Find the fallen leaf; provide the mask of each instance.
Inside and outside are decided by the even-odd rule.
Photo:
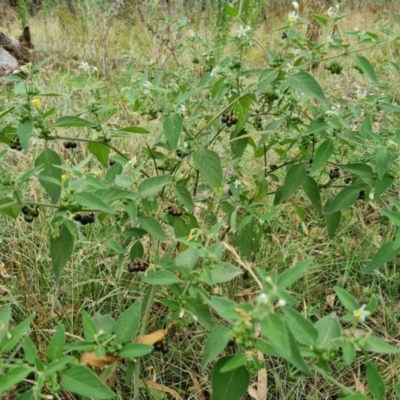
[[[80,359],[80,363],[83,364],[87,365],[91,367],[102,368],[104,368],[114,362],[122,360],[123,359],[119,356],[115,355],[106,355],[100,358],[96,357],[95,353],[93,352],[87,352],[83,353]]]
[[[176,399],[179,400],[183,400],[183,398],[174,390],[166,386],[152,381],[146,380],[141,382],[141,386],[143,387],[147,387],[156,391],[164,393],[167,393],[171,395]]]
[[[0,278],[4,280],[8,279],[9,277],[10,279],[10,276],[7,271],[4,263],[0,260]]]
[[[267,372],[265,367],[258,371],[257,378],[257,390],[258,400],[266,400],[267,398],[267,392],[268,388],[267,379]],[[257,351],[257,358],[260,360],[261,364],[265,364],[264,359],[264,355],[259,351]]]
[[[141,336],[137,336],[135,342],[137,343],[141,343],[150,345],[154,345],[156,343],[161,341],[165,338],[168,333],[168,331],[172,328],[172,324],[169,324],[166,329],[159,330],[147,335]]]
[[[330,306],[328,307],[334,308],[335,298],[336,300],[336,295],[334,292],[333,294],[327,295],[326,298],[326,303]]]
[[[188,371],[189,374],[193,382],[193,386],[189,388],[189,391],[194,392],[197,397],[197,400],[207,400],[207,399],[204,394],[200,384],[198,380],[195,375]]]

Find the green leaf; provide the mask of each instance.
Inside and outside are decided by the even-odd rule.
[[[318,336],[318,333],[314,325],[301,314],[295,310],[288,307],[283,307],[282,310],[284,314],[289,327],[295,339],[302,344],[309,346],[315,346],[316,341]]]
[[[0,311],[0,324],[2,327],[2,329],[0,329],[0,341],[5,337],[8,329],[8,326],[11,314],[11,306],[9,305],[5,305]]]
[[[316,345],[320,347],[326,347],[332,342],[338,340],[341,336],[341,329],[339,321],[336,314],[334,312],[324,317],[315,323],[314,325],[318,332],[318,336]]]
[[[212,374],[212,400],[241,400],[246,393],[250,382],[250,376],[245,366],[242,366],[227,372],[221,372],[221,370],[234,356],[228,356],[220,359],[214,366]]]
[[[383,177],[389,168],[391,163],[391,156],[390,151],[385,148],[381,148],[376,154],[375,159],[376,169],[378,176],[378,177],[381,181]]]
[[[139,134],[146,134],[150,133],[147,129],[140,127],[135,127],[134,126],[130,127],[122,128],[118,129],[118,132],[138,133]]]
[[[166,237],[161,225],[160,224],[154,217],[144,216],[143,217],[139,217],[139,221],[143,229],[149,233],[152,236],[157,239],[161,241],[165,241]]]
[[[237,9],[229,5],[226,5],[225,8],[225,14],[228,16],[233,17],[237,16],[239,12],[238,11]]]
[[[362,163],[355,163],[351,164],[340,164],[339,167],[352,173],[367,181],[372,179],[374,174],[372,169],[369,165]]]
[[[120,255],[125,254],[125,250],[116,240],[112,239],[105,242],[105,246],[111,250],[116,254]]]
[[[194,247],[189,247],[183,252],[178,255],[174,262],[177,267],[184,267],[185,269],[192,270],[195,266],[197,263],[199,259],[199,251]]]
[[[73,250],[73,237],[66,225],[62,224],[59,230],[59,236],[53,238],[51,235],[50,240],[50,253],[52,264],[53,269],[55,276],[56,281],[58,284],[62,272],[65,266],[69,260],[72,254]]]
[[[115,330],[116,338],[117,343],[125,343],[131,341],[136,336],[139,326],[140,322],[141,308],[141,302],[137,300],[132,305],[120,315],[116,322],[115,326]]]
[[[227,320],[237,318],[238,315],[235,309],[239,305],[235,302],[221,297],[216,296],[212,296],[210,305],[221,317]]]
[[[206,329],[210,330],[214,328],[216,324],[215,323],[210,312],[208,305],[204,304],[200,301],[197,299],[188,301],[187,310],[196,317],[198,322],[203,325]]]
[[[295,74],[294,74],[287,77],[287,82],[297,90],[300,92],[324,102],[326,102],[325,96],[321,87],[312,75],[305,71],[301,71]]]
[[[143,281],[149,284],[154,285],[170,285],[172,284],[181,282],[182,281],[171,272],[166,270],[161,270],[154,273],[150,273],[146,276],[143,277]]]
[[[306,260],[298,263],[293,267],[286,270],[278,276],[277,280],[277,284],[278,288],[282,290],[286,288],[291,285],[301,277],[306,269],[307,268],[311,265],[312,261],[312,259],[308,259]]]
[[[392,186],[394,182],[394,178],[393,177],[388,175],[389,174],[385,174],[382,180],[378,179],[376,180],[374,194],[374,198],[375,200],[379,198],[382,194]]]
[[[111,214],[115,213],[115,210],[109,206],[101,199],[93,193],[85,191],[74,193],[74,198],[76,202],[82,206],[92,210],[100,211]]]
[[[140,193],[141,197],[147,197],[152,196],[158,193],[166,185],[171,181],[171,175],[161,175],[159,176],[145,179],[139,184],[138,191]]]
[[[42,172],[38,175],[38,179],[46,192],[50,197],[53,203],[56,203],[59,199],[61,192],[61,179],[62,169],[55,167],[57,166],[61,166],[62,162],[60,156],[46,146],[42,153],[39,155],[35,161],[35,167],[39,167],[39,166],[43,168]],[[50,177],[54,179],[60,183],[51,182],[41,179],[41,177]]]
[[[334,150],[334,146],[332,140],[329,139],[325,141],[317,148],[313,162],[310,172],[311,176],[315,174],[324,164],[330,157],[332,154]]]
[[[279,203],[282,203],[300,187],[303,183],[307,174],[305,168],[303,164],[297,164],[290,167],[287,171],[284,182],[282,187],[280,199]]]
[[[90,152],[95,156],[104,167],[108,167],[109,159],[110,148],[106,145],[101,143],[91,142],[90,142],[87,147]]]
[[[125,345],[122,350],[118,353],[121,357],[126,358],[137,358],[149,354],[154,350],[154,346],[149,345],[140,343],[132,343]]]
[[[61,356],[63,352],[65,344],[65,330],[63,325],[59,325],[50,342],[47,348],[46,353],[48,358],[52,361],[53,361]]]
[[[95,324],[89,315],[85,310],[82,310],[81,313],[83,321],[84,329],[84,333],[85,339],[90,340],[94,338],[94,337],[98,332],[98,330]]]
[[[234,356],[221,368],[220,372],[225,372],[230,371],[239,367],[246,365],[247,361],[247,355],[243,353],[239,353]]]
[[[354,345],[351,341],[345,340],[346,341],[342,341],[341,345],[343,353],[343,358],[347,366],[351,365],[356,355],[356,349]]]
[[[107,314],[103,315],[99,313],[97,313],[91,318],[94,323],[96,326],[97,331],[103,330],[104,334],[111,335],[114,333],[115,325],[115,321],[111,316]]]
[[[392,346],[383,340],[371,335],[372,336],[369,336],[368,340],[365,345],[365,349],[366,349],[372,352],[382,354],[396,354],[400,353],[400,348],[399,348]]]
[[[23,336],[27,331],[32,320],[33,320],[33,315],[24,320],[16,326],[10,330],[11,337],[10,339],[6,336],[1,340],[0,345],[0,353],[7,353],[13,350],[20,341]]]
[[[242,270],[240,268],[226,262],[221,262],[217,264],[216,264],[211,271],[212,280],[214,284],[222,283],[227,282],[233,279],[239,275],[242,274]]]
[[[87,367],[82,365],[78,365],[70,368],[61,374],[61,386],[68,391],[83,396],[100,400],[103,399],[110,399],[115,398],[115,394],[111,391],[107,385],[101,381],[99,377]]]
[[[276,69],[266,69],[262,71],[259,77],[259,80],[255,94],[258,96],[267,90],[268,86],[277,79],[279,75],[279,71]]]
[[[325,215],[331,215],[336,212],[347,208],[354,204],[358,199],[360,191],[360,188],[351,186],[352,187],[347,187],[341,190],[332,201],[329,206],[325,212]]]
[[[164,133],[167,138],[167,141],[173,150],[176,150],[178,145],[180,135],[182,131],[183,123],[183,119],[181,115],[174,113],[169,116],[170,117],[165,118],[163,125]]]
[[[20,122],[17,129],[18,138],[23,150],[25,151],[27,150],[29,146],[29,142],[33,131],[33,122],[32,120],[28,120],[24,122]]]
[[[370,361],[368,361],[366,366],[367,368],[367,379],[369,388],[374,397],[379,400],[383,400],[384,399],[386,394],[386,390],[384,382],[375,364]]]
[[[57,359],[46,365],[44,371],[44,376],[49,377],[62,369],[76,359],[72,356],[65,356],[62,358]]]
[[[199,170],[201,175],[214,191],[217,196],[221,196],[223,191],[223,172],[220,157],[216,152],[202,148],[201,148],[195,152],[193,156],[194,163]]]
[[[335,285],[334,289],[339,299],[348,312],[352,312],[360,308],[358,301],[349,293],[343,289]]]
[[[400,213],[386,209],[382,209],[382,211],[389,219],[389,220],[397,226],[400,227]]]
[[[387,262],[391,261],[391,260],[395,259],[400,252],[400,247],[396,246],[394,242],[390,242],[385,244],[379,249],[377,253],[373,258],[366,266],[361,272],[364,273],[370,272],[378,268]]]
[[[318,185],[315,180],[311,176],[307,175],[304,180],[302,186],[303,189],[307,196],[310,200],[312,204],[316,209],[319,215],[322,216],[322,207],[320,194],[319,190]]]
[[[25,379],[34,369],[26,365],[21,365],[9,369],[6,374],[0,377],[0,394],[4,394],[12,387]]]
[[[363,56],[355,56],[353,59],[356,66],[364,72],[364,73],[369,79],[373,84],[378,84],[378,81],[375,70],[369,60]]]
[[[325,215],[325,219],[327,227],[329,237],[332,239],[339,225],[340,220],[341,216],[341,211],[337,211],[329,215]]]
[[[30,336],[24,336],[23,339],[23,345],[25,357],[25,360],[29,362],[30,364],[34,364],[35,362],[35,358],[39,357],[38,356],[38,352],[36,346],[33,342],[29,337]]]
[[[189,191],[185,186],[175,185],[174,187],[174,191],[177,197],[182,204],[186,207],[189,212],[193,212],[194,210],[194,203]]]
[[[54,125],[56,127],[87,127],[94,128],[98,126],[98,123],[83,119],[79,117],[73,116],[63,116],[58,119]]]
[[[204,350],[201,363],[202,370],[204,370],[209,363],[213,360],[225,349],[227,344],[231,338],[232,334],[231,330],[223,326],[218,326],[214,327],[207,338],[205,343]]]
[[[371,400],[368,396],[358,393],[356,394],[354,394],[340,399],[342,400]]]

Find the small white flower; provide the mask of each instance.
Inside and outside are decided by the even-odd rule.
[[[187,112],[187,107],[186,109],[185,105],[181,104],[183,105],[180,105],[178,109],[179,113],[182,113],[180,114],[185,115]]]
[[[155,60],[151,58],[149,61],[149,66],[151,66],[155,64]]]
[[[257,299],[257,303],[260,304],[265,305],[269,303],[269,299],[268,295],[264,294],[266,293],[262,293],[258,295]]]
[[[183,318],[184,314],[185,314],[185,310],[181,310],[179,316],[180,319]]]
[[[265,280],[268,284],[272,284],[273,282],[271,277],[269,276],[268,275],[265,279]]]
[[[259,224],[262,225],[263,225],[265,221],[264,220],[260,218],[261,219],[258,219]]]
[[[334,41],[332,37],[333,36],[328,35],[330,36],[327,36],[327,39],[329,43],[333,43]]]
[[[137,157],[135,156],[133,156],[126,164],[125,166],[126,168],[133,167],[137,164]]]
[[[387,146],[388,148],[392,148],[392,147],[397,150],[399,149],[399,145],[395,142],[392,140],[388,140]]]
[[[353,312],[353,315],[358,319],[363,322],[365,321],[366,317],[370,316],[371,314],[371,312],[367,310],[365,310],[366,306],[365,304],[358,309]]]
[[[276,304],[280,307],[282,307],[286,305],[286,301],[283,299],[279,299],[278,303]]]
[[[285,64],[287,65],[283,68],[284,72],[288,73],[289,72],[295,67],[290,63],[289,62]]]
[[[333,107],[329,110],[325,112],[325,115],[328,117],[332,117],[334,115],[339,115],[340,113],[340,105],[336,105],[338,106],[331,106]]]
[[[192,316],[195,322],[197,322],[198,318],[197,320],[197,315],[196,317],[193,313]]]
[[[238,28],[236,36],[239,38],[245,37],[247,36],[247,32],[248,32],[252,29],[249,26],[245,27],[244,28],[241,24],[239,28]]]
[[[332,18],[336,16],[339,10],[339,5],[336,5],[336,7],[330,7],[327,12],[327,15]]]
[[[210,75],[212,77],[216,77],[218,73],[220,68],[217,66],[213,68]]]
[[[100,335],[104,334],[104,331],[103,330],[99,330],[98,335]]]
[[[194,38],[196,35],[194,30],[190,29],[189,28],[188,35],[189,37]]]
[[[149,88],[154,85],[149,81],[148,80],[143,83],[143,87],[148,88]]]
[[[7,339],[11,339],[12,338],[12,334],[8,331],[6,335]]]
[[[299,3],[295,1],[294,2],[293,0],[292,5],[295,10],[298,10],[299,8]]]
[[[87,62],[81,62],[79,66],[79,69],[82,69],[84,72],[88,72],[89,71],[91,67],[90,66]]]
[[[294,11],[293,11],[289,12],[289,13],[287,17],[287,22],[288,24],[292,24],[298,20],[299,19],[299,15]]]
[[[374,200],[374,194],[371,192],[369,195],[369,199],[372,200]]]
[[[238,187],[239,185],[240,187],[241,182],[239,180],[235,180],[234,185],[236,190]]]
[[[357,87],[357,89],[356,96],[358,100],[363,100],[365,99],[367,95],[367,91],[363,90],[359,87]]]

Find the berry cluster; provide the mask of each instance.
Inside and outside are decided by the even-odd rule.
[[[272,171],[276,170],[278,168],[276,164],[270,164],[269,166],[271,170]]]
[[[339,168],[333,168],[335,169],[331,169],[329,173],[329,178],[332,180],[334,180],[340,177]]]
[[[349,184],[351,182],[352,178],[350,177],[348,177],[344,179],[345,184]]]
[[[174,205],[169,205],[168,208],[168,214],[169,214],[175,217],[181,217],[183,215],[182,211],[181,211]]]
[[[149,263],[139,258],[135,258],[134,261],[129,263],[128,266],[128,271],[131,273],[142,272],[146,271],[146,270],[149,265]]]
[[[79,222],[83,225],[86,225],[94,222],[95,218],[94,218],[95,216],[93,212],[92,212],[87,215],[83,215],[79,213],[75,214],[74,214],[73,218],[74,220]]]
[[[10,148],[13,149],[18,150],[16,151],[21,151],[22,149],[22,147],[19,140],[18,136],[17,135],[10,145]]]
[[[77,147],[77,143],[75,142],[64,142],[64,147],[67,149],[73,148],[71,149],[73,149]]]
[[[33,219],[38,217],[39,215],[39,211],[37,207],[31,207],[24,205],[21,210],[24,215],[24,220],[29,223],[33,221]]]
[[[337,75],[341,74],[342,70],[343,70],[343,66],[339,63],[335,61],[332,62],[325,68],[331,72],[331,74],[337,74]]]
[[[232,111],[229,113],[223,113],[222,115],[221,122],[226,124],[229,128],[230,127],[234,125],[238,122],[238,117]]]
[[[163,354],[167,354],[169,350],[167,342],[164,340],[157,342],[154,345],[155,352],[156,351],[158,351],[162,353]]]

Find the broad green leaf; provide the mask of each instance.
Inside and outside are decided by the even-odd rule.
[[[231,300],[216,296],[212,296],[210,305],[221,317],[227,320],[233,319],[238,317],[238,315],[235,309],[238,305],[237,303]]]
[[[282,203],[289,197],[302,185],[305,178],[307,174],[305,168],[303,164],[297,164],[290,167],[287,171],[282,188],[281,189],[280,198],[279,203]]]
[[[119,343],[125,343],[131,341],[136,335],[140,324],[141,302],[137,300],[132,305],[120,315],[115,324],[115,329],[116,341]]]
[[[182,281],[171,272],[166,270],[161,270],[154,273],[150,273],[147,275],[143,277],[143,281],[149,284],[154,285],[170,285],[172,284],[181,282]]]
[[[385,174],[382,180],[378,179],[376,180],[374,193],[374,197],[375,201],[377,199],[392,186],[394,182],[394,178],[393,177],[388,175],[389,174]]]
[[[314,325],[318,332],[317,346],[322,347],[326,347],[332,342],[340,339],[341,335],[341,329],[339,321],[336,314],[334,312],[324,317],[315,323]]]
[[[340,301],[346,309],[348,311],[351,313],[355,310],[359,309],[359,304],[357,300],[349,293],[343,289],[335,285],[334,289]]]
[[[52,264],[53,269],[55,276],[56,282],[60,281],[61,274],[65,266],[69,260],[72,254],[73,250],[73,237],[69,230],[65,224],[62,224],[59,230],[59,235],[54,238],[50,235],[50,253]]]
[[[378,176],[378,177],[381,181],[383,177],[388,170],[390,166],[391,162],[391,155],[389,151],[385,148],[381,148],[376,154],[375,159],[376,169]]]
[[[130,343],[126,345],[125,345],[122,350],[118,353],[121,357],[126,358],[136,358],[144,356],[151,353],[154,349],[154,347],[150,345],[139,343]]]
[[[240,268],[226,262],[221,262],[217,264],[216,264],[211,271],[212,280],[214,284],[222,283],[227,282],[233,279],[239,275],[242,274],[242,270]]]
[[[364,72],[364,73],[373,84],[378,84],[378,81],[375,70],[370,62],[366,57],[362,56],[355,56],[353,59],[355,64],[360,70]]]
[[[386,209],[382,209],[382,211],[389,219],[392,223],[399,227],[400,227],[400,213]]]
[[[239,12],[238,11],[237,9],[228,4],[228,5],[225,6],[225,14],[231,17],[233,17],[237,16]]]
[[[227,372],[221,372],[221,370],[234,356],[228,356],[220,359],[214,366],[212,374],[212,400],[241,400],[246,393],[250,382],[250,376],[245,366],[242,366]]]
[[[63,325],[59,325],[50,342],[47,348],[46,353],[47,357],[52,361],[56,360],[57,358],[61,357],[62,354],[64,349],[65,343],[65,330]]]
[[[63,357],[55,360],[46,365],[44,369],[44,374],[47,378],[64,368],[73,361],[75,360],[75,357],[71,356],[65,356]]]
[[[208,305],[197,299],[188,301],[187,310],[197,318],[197,322],[198,322],[204,326],[205,328],[209,330],[213,329],[216,325],[210,312]]]
[[[329,215],[325,215],[325,219],[327,227],[329,237],[332,239],[339,225],[340,220],[341,216],[341,211],[337,211]]]
[[[332,201],[327,209],[324,214],[328,216],[333,214],[338,211],[340,211],[349,207],[355,203],[359,199],[360,188],[351,186],[352,187],[347,187],[341,190]]]
[[[107,314],[103,315],[99,313],[97,313],[91,318],[96,327],[96,328],[98,332],[102,330],[105,334],[110,335],[114,334],[115,325],[115,321],[111,316]]]
[[[201,365],[203,371],[209,363],[213,360],[226,348],[227,344],[231,338],[232,334],[231,330],[223,326],[218,325],[209,334],[205,343],[204,351],[202,356]]]
[[[122,128],[118,129],[118,132],[138,133],[139,134],[146,134],[150,133],[147,129],[140,127],[135,127],[134,126],[130,127]]]
[[[8,390],[15,385],[23,381],[30,373],[34,371],[34,369],[26,365],[21,365],[10,368],[7,373],[0,377],[0,393],[5,395]]]
[[[105,242],[105,246],[111,250],[116,254],[125,254],[125,250],[116,240],[112,239]]]
[[[91,210],[101,211],[102,212],[111,214],[115,213],[115,210],[109,206],[101,199],[96,195],[90,192],[86,191],[82,191],[74,194],[75,201],[82,206],[87,208]]]
[[[341,342],[341,345],[343,353],[343,358],[345,362],[346,365],[351,365],[356,355],[356,350],[355,346],[351,341],[345,340]]]
[[[217,196],[221,196],[223,191],[223,172],[220,157],[216,152],[202,148],[201,148],[195,152],[193,156],[194,163],[199,170],[201,175],[214,191]]]
[[[85,339],[90,340],[94,338],[94,337],[98,332],[98,330],[95,324],[89,315],[85,310],[82,310],[81,312],[84,328],[84,335]]]
[[[339,167],[352,173],[367,181],[372,179],[374,174],[372,169],[369,165],[362,163],[355,163],[351,164],[340,164]]]
[[[290,268],[289,268],[279,275],[277,281],[277,285],[280,290],[282,290],[286,288],[291,285],[301,277],[306,269],[311,265],[312,261],[311,259],[307,259],[307,260],[297,263],[294,267]]]
[[[238,102],[237,102],[235,107],[235,111],[238,117],[238,121],[236,125],[235,126],[235,131],[234,129],[235,134],[230,138],[232,139],[236,137],[240,136],[241,133],[243,128],[246,123],[251,105],[254,98],[254,96],[252,93],[245,96],[239,98]],[[248,138],[244,139],[247,144],[247,139]]]
[[[142,180],[140,184],[139,183],[138,191],[143,198],[155,195],[156,194],[166,185],[171,181],[171,175],[160,175],[160,176],[149,178]]]
[[[400,353],[400,348],[391,345],[385,341],[374,336],[370,336],[367,341],[365,345],[365,348],[370,351],[375,353],[384,354],[396,354]]]
[[[301,314],[295,310],[288,307],[283,307],[282,309],[289,327],[295,339],[302,344],[309,346],[315,346],[316,341],[318,336],[318,333],[313,324],[308,320]]]
[[[56,127],[87,127],[94,128],[98,126],[98,123],[83,119],[79,117],[73,116],[63,116],[58,119],[54,125]]]
[[[25,357],[25,360],[29,362],[27,363],[34,364],[35,362],[35,358],[39,357],[38,356],[38,352],[36,346],[33,342],[29,337],[30,336],[24,336],[23,339],[23,345]]]
[[[305,71],[301,71],[295,74],[287,76],[287,82],[294,88],[298,91],[316,99],[326,102],[326,99],[323,90],[319,84],[311,74]]]
[[[277,79],[279,75],[279,71],[276,69],[266,69],[262,71],[259,77],[259,80],[255,94],[258,96],[267,90],[268,86]]]
[[[371,400],[368,396],[358,393],[356,394],[355,394],[341,398],[341,400]]]
[[[307,196],[310,200],[312,204],[316,209],[319,215],[322,216],[322,207],[320,194],[319,190],[318,185],[314,179],[311,176],[307,175],[304,180],[302,186],[303,189]]]
[[[194,203],[189,191],[185,186],[175,185],[174,187],[174,191],[179,201],[186,207],[189,212],[193,212],[194,208]]]
[[[1,340],[0,345],[0,353],[7,353],[13,350],[18,343],[19,343],[23,336],[27,331],[32,320],[33,320],[33,316],[30,316],[17,325],[9,331],[11,337],[9,338],[6,336]]]
[[[9,305],[5,305],[0,311],[0,323],[3,328],[4,329],[0,329],[0,342],[6,335],[10,318],[11,314],[11,306]]]
[[[324,164],[330,157],[332,154],[334,150],[334,146],[332,140],[329,139],[325,141],[317,148],[313,162],[310,172],[311,176],[315,174]]]
[[[174,113],[168,117],[164,119],[163,127],[164,133],[167,139],[168,143],[173,150],[176,150],[178,145],[180,135],[182,131],[183,123],[183,119],[181,115]]]
[[[101,381],[99,377],[87,367],[82,365],[77,365],[70,368],[61,374],[61,386],[66,390],[79,395],[100,400],[105,399],[111,399],[115,398],[115,395],[107,385]]]
[[[383,400],[386,394],[386,390],[384,382],[377,368],[373,362],[368,361],[366,366],[367,370],[367,379],[369,388],[374,397],[379,400]]]
[[[90,152],[95,156],[104,167],[108,167],[109,160],[110,148],[106,145],[101,143],[91,142],[90,142],[87,147]]]
[[[33,131],[33,122],[32,120],[28,120],[24,122],[20,122],[17,129],[18,138],[23,150],[25,151],[27,150],[29,146],[29,142]]]
[[[160,224],[154,217],[144,216],[143,217],[139,217],[139,221],[143,229],[149,233],[152,236],[157,239],[161,241],[165,241],[166,237],[161,225]]]
[[[178,255],[174,262],[177,267],[183,267],[189,270],[192,270],[196,265],[199,259],[199,251],[194,247],[189,247],[183,252]]]
[[[234,356],[221,368],[220,372],[225,372],[230,371],[247,364],[247,355],[243,353],[239,353]]]
[[[390,242],[385,244],[381,247],[373,258],[366,266],[362,271],[364,273],[370,272],[378,268],[387,262],[391,261],[391,260],[395,259],[400,252],[400,247],[396,246],[394,242]]]
[[[46,146],[42,153],[39,155],[35,161],[35,167],[39,167],[39,166],[43,168],[42,172],[38,175],[38,179],[46,192],[50,197],[53,203],[55,203],[59,200],[61,192],[61,181],[62,169],[55,167],[57,166],[61,166],[62,164],[60,156]],[[50,177],[55,179],[58,183],[58,184],[41,179],[41,177]]]

